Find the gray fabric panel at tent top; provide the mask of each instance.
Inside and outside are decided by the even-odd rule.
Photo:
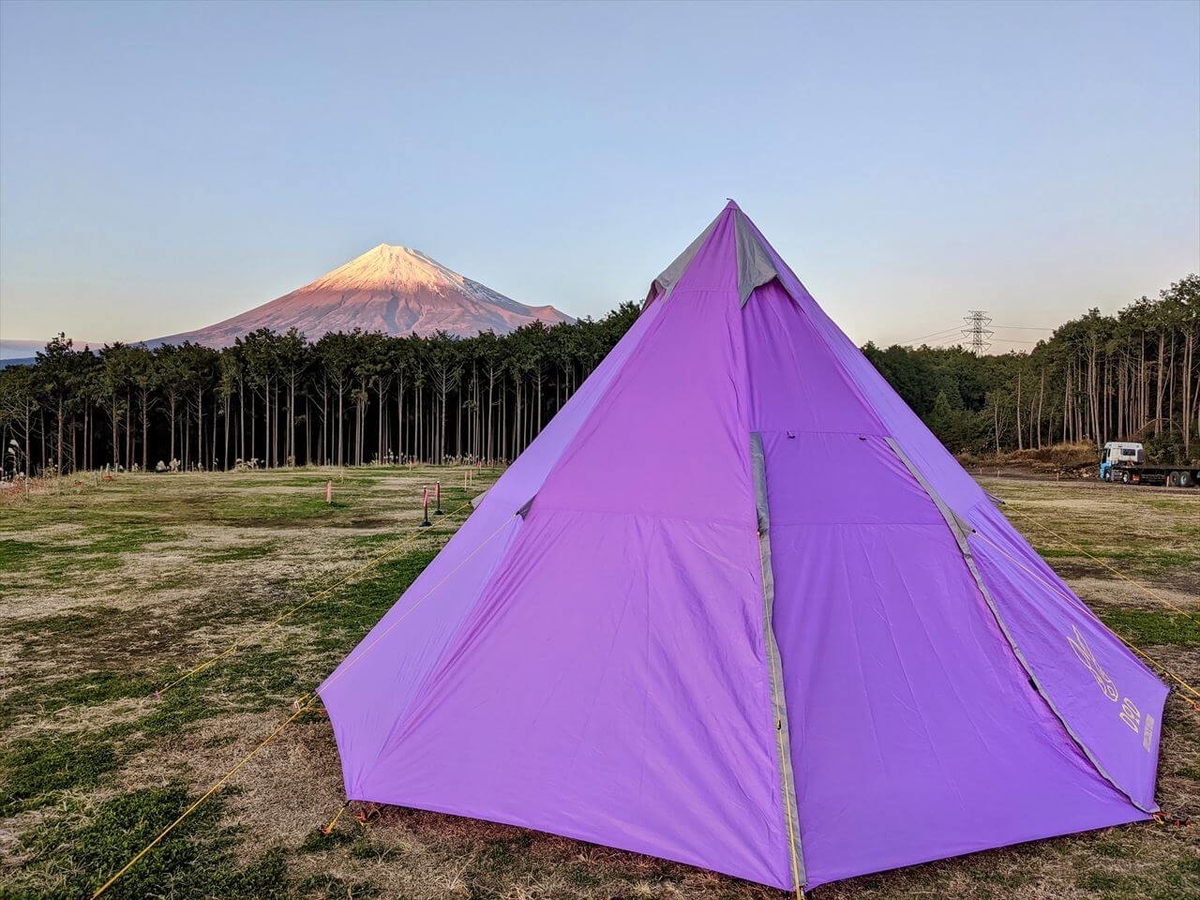
[[[687,268],[716,225],[721,216],[717,216],[705,229],[675,260],[652,281],[643,305],[644,306],[668,293]]]
[[[783,684],[782,665],[773,625],[774,589],[774,577],[771,560],[770,523],[764,455],[760,433],[751,433],[751,456],[756,499],[757,524],[764,600],[763,614],[764,642],[767,650],[771,684],[773,724],[777,735],[779,751],[780,777],[785,819],[790,843],[789,852],[795,885],[799,888],[807,882],[801,844],[797,802],[791,756],[791,742]]]
[[[1004,637],[1037,693],[1041,696],[1076,745],[1101,776],[1136,807],[1149,815],[1153,815],[1154,809],[1147,809],[1116,781],[1081,738],[1047,692],[1011,633],[978,569],[967,536],[975,530],[948,507],[940,495],[916,467],[897,442],[888,436],[886,442],[933,501],[949,526],[962,553],[965,563]]]
[[[743,307],[755,289],[778,277],[778,271],[758,236],[739,209],[735,215],[735,226],[739,295],[740,302]]]
[[[743,307],[755,289],[777,277],[778,272],[758,235],[738,208],[735,212],[735,243],[737,259],[739,296],[740,301]],[[669,266],[652,281],[644,304],[667,295],[696,255],[717,223],[715,219]]]

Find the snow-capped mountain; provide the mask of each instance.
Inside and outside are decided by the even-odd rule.
[[[549,325],[573,320],[552,306],[531,307],[519,303],[453,271],[419,251],[410,248],[382,244],[306,286],[229,319],[207,327],[146,342],[150,345],[191,341],[216,348],[231,346],[236,338],[263,327],[282,333],[294,326],[312,341],[329,332],[348,331],[356,328],[396,335],[430,335],[440,330],[456,336],[469,336],[485,331],[504,333],[538,320]]]
[[[11,339],[0,338],[0,360],[33,358],[37,352],[43,350],[47,342],[46,340]],[[82,342],[76,341],[75,346],[79,348],[83,346]]]

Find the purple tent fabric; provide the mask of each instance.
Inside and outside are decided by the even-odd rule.
[[[446,548],[320,688],[339,744],[347,796],[516,824],[675,860],[788,889],[1038,838],[1140,820],[1152,813],[1160,722],[1166,689],[1058,579],[816,303],[744,214],[733,204],[656,280],[640,320],[526,452],[513,464]]]

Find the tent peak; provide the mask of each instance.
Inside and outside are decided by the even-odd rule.
[[[740,303],[744,306],[753,290],[777,277],[778,273],[761,236],[733,198],[727,198],[726,206],[698,237],[664,270],[652,281],[643,306],[667,296],[682,277],[700,250],[720,223],[732,222],[733,244],[737,269],[738,290]]]

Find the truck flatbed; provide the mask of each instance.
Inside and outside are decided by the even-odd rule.
[[[1103,449],[1098,478],[1104,481],[1128,484],[1140,484],[1176,487],[1194,487],[1200,484],[1200,468],[1192,463],[1165,466],[1147,464],[1143,444],[1130,442],[1108,442]]]

